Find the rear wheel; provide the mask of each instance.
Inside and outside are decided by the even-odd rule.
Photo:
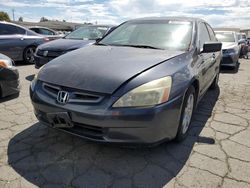
[[[34,55],[36,48],[35,46],[31,46],[27,47],[24,51],[23,58],[25,62],[25,63],[30,64],[34,64],[35,62]]]
[[[193,86],[191,86],[186,93],[184,100],[184,101],[181,112],[181,117],[177,134],[176,139],[177,141],[181,141],[186,138],[191,122],[193,114],[194,108],[195,108],[196,98],[195,90]]]

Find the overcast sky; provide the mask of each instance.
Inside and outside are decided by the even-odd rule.
[[[203,18],[214,27],[220,27],[224,26],[229,27],[233,27],[250,28],[250,0],[216,0],[212,1],[206,0],[0,0],[0,11],[4,11],[8,12],[12,19],[12,9],[14,9],[16,19],[21,16],[24,18],[24,21],[39,21],[43,16],[49,19],[65,20],[75,22],[91,22],[95,23],[96,21],[100,24],[104,23],[118,24],[126,20],[133,18],[155,16],[187,16]]]

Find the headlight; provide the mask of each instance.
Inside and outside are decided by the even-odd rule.
[[[227,49],[223,52],[225,53],[228,54],[233,54],[237,53],[237,50],[233,48],[231,49]]]
[[[9,59],[10,60],[6,59],[0,59],[0,68],[11,68],[13,65],[12,61]]]
[[[167,101],[168,101],[171,89],[172,82],[172,78],[170,76],[152,81],[142,85],[130,91],[124,95],[118,100],[113,104],[113,107],[139,107],[152,106],[163,103]]]
[[[38,75],[41,70],[44,66],[44,64],[41,68],[40,66],[39,72],[36,74],[35,75],[32,81],[31,80],[31,85],[30,86],[32,91],[34,91],[38,78]]]
[[[37,81],[37,74],[35,74],[35,75],[32,81],[31,80],[31,85],[30,86],[32,91],[34,91]]]

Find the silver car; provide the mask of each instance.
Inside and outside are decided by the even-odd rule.
[[[12,23],[6,22],[0,22],[0,53],[6,55],[15,61],[23,61],[27,63],[27,64],[34,63],[34,53],[35,51],[37,46],[45,42],[49,41],[49,39],[38,34],[28,29]]]
[[[64,34],[58,34],[58,32],[48,28],[39,26],[32,26],[34,27],[29,27],[29,29],[35,32],[48,38],[50,41],[53,40],[61,38],[65,36]]]
[[[240,53],[240,48],[238,44],[238,40],[236,32],[232,31],[215,31],[217,39],[221,42],[222,42],[222,49],[223,55],[221,63],[221,66],[225,66],[235,68],[239,67],[238,66],[238,61]]]

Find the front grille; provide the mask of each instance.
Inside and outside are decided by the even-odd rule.
[[[46,50],[42,50],[38,49],[37,51],[37,55],[39,56],[50,57],[54,57],[54,58],[59,56],[65,53],[62,51],[47,51],[46,53]]]
[[[99,95],[86,92],[83,92],[77,89],[65,87],[59,86],[54,85],[46,83],[43,83],[43,90],[48,94],[56,99],[59,91],[64,91],[69,93],[69,99],[68,103],[99,103],[104,97],[103,95]]]
[[[59,128],[61,129],[68,132],[76,135],[85,137],[93,139],[103,140],[106,132],[107,131],[106,129],[101,127],[91,126],[83,124],[78,123],[74,123],[74,127],[70,128]]]
[[[222,62],[220,63],[225,64],[232,64],[234,62],[232,58],[230,56],[228,57],[224,57],[222,58]]]
[[[57,57],[65,53],[62,51],[48,51],[48,52],[47,56],[50,57]]]

